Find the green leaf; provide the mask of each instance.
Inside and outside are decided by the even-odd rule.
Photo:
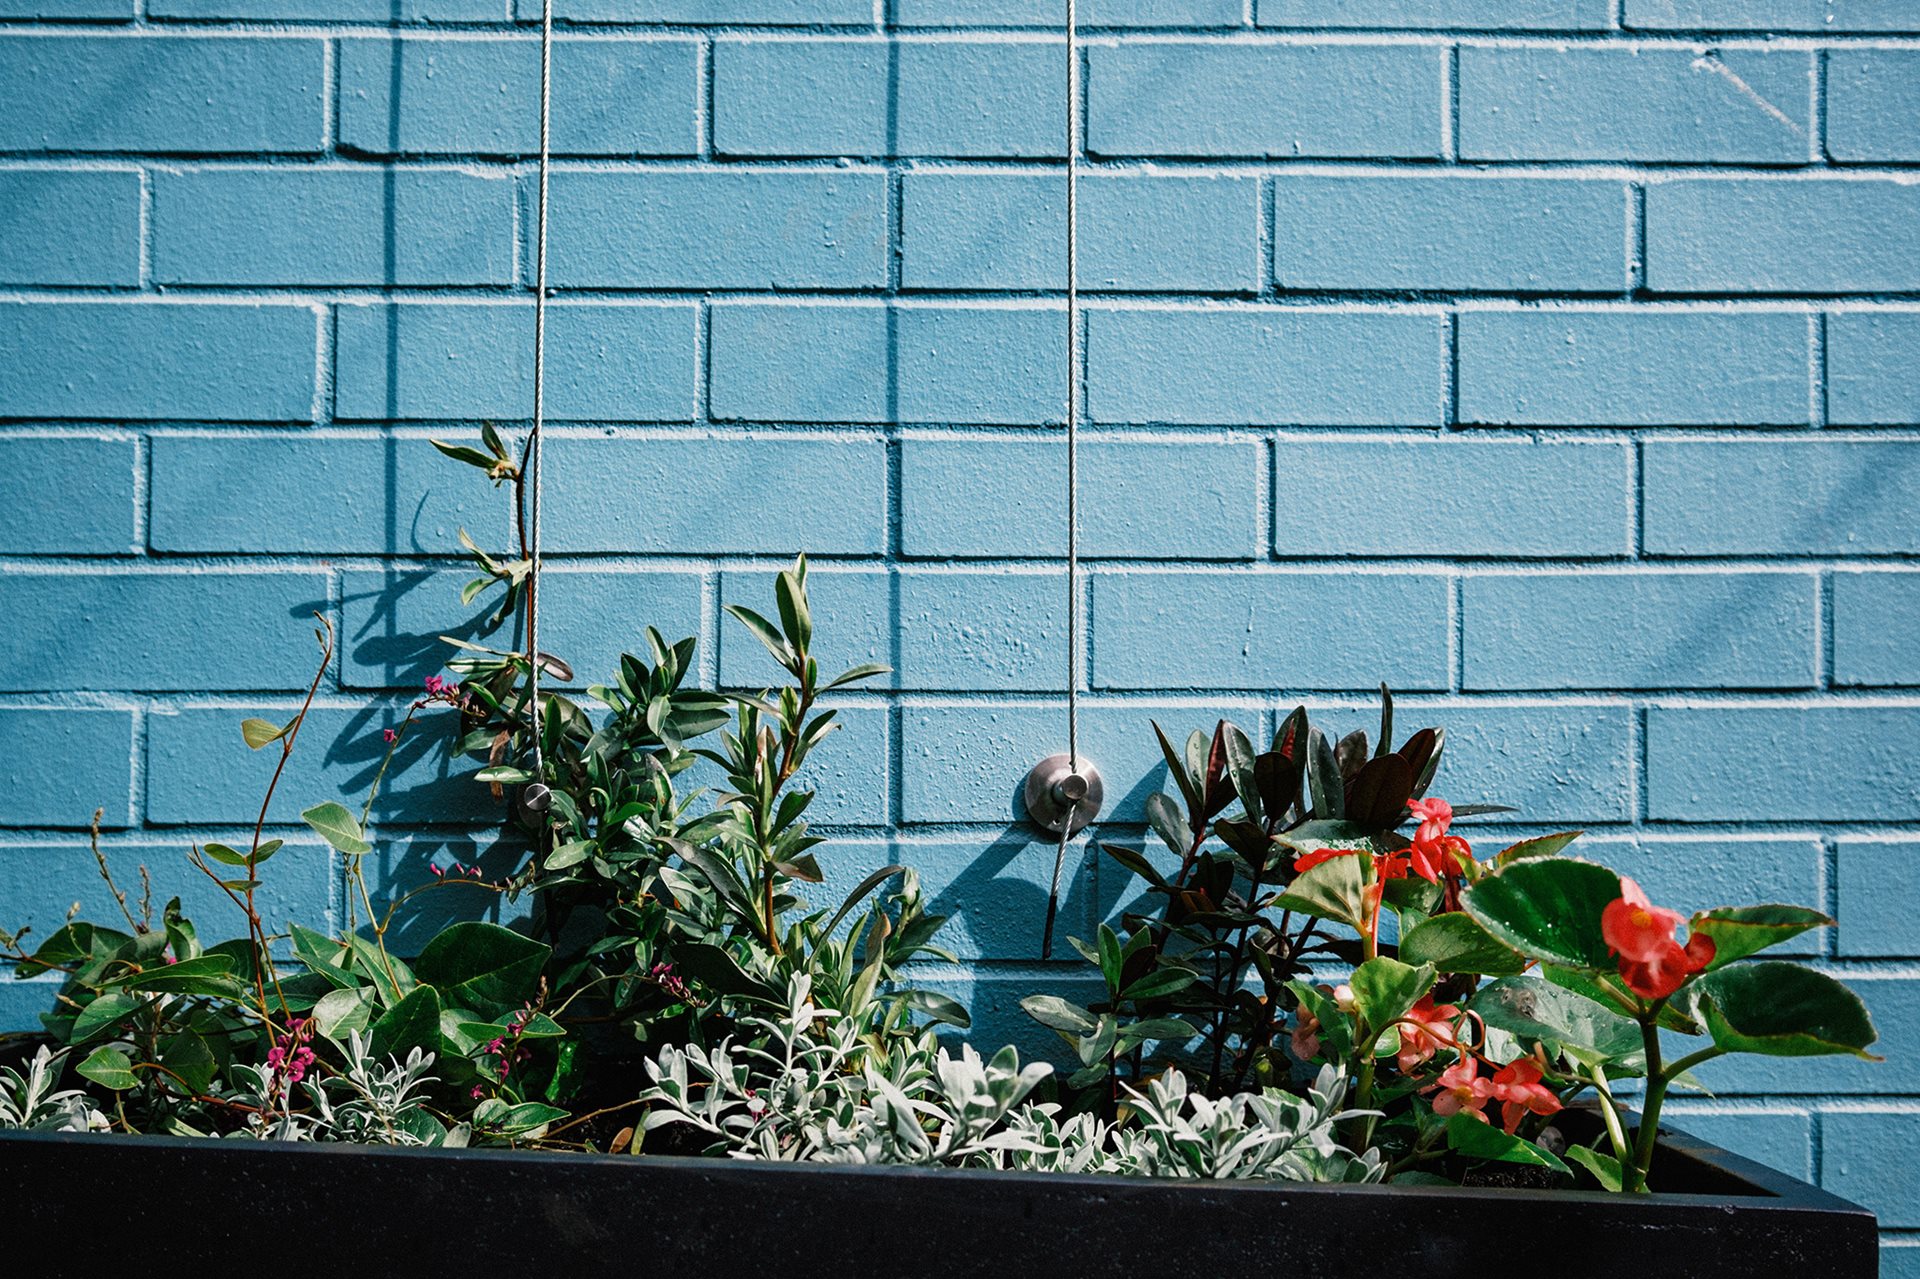
[[[295,957],[311,971],[320,975],[336,989],[348,988],[356,984],[353,978],[346,970],[348,949],[319,933],[294,923],[289,930]]]
[[[254,853],[252,860],[255,866],[262,864],[283,847],[284,840],[276,838],[262,841],[258,846]]]
[[[428,941],[413,965],[418,980],[440,988],[444,1004],[472,1008],[490,1016],[493,1012],[518,1007],[532,995],[551,951],[550,947],[497,924],[466,920],[443,930]]]
[[[783,668],[791,669],[796,661],[796,656],[779,630],[768,620],[754,611],[743,606],[729,604],[724,606],[725,610],[746,626],[762,643]]]
[[[1297,875],[1275,904],[1279,909],[1296,911],[1344,923],[1356,929],[1363,927],[1362,852],[1331,858]]]
[[[1596,1001],[1536,977],[1506,977],[1489,984],[1474,995],[1469,1006],[1489,1026],[1513,1034],[1527,1044],[1542,1041],[1564,1048],[1572,1057],[1589,1065],[1619,1063],[1637,1073],[1644,1070],[1643,1040],[1637,1023]]]
[[[1248,819],[1257,825],[1264,821],[1264,811],[1255,773],[1255,753],[1250,741],[1240,729],[1230,723],[1223,726],[1223,740],[1229,776]]]
[[[1527,960],[1517,951],[1496,939],[1471,917],[1462,912],[1449,912],[1421,920],[1402,936],[1398,950],[1402,960],[1417,964],[1426,963],[1443,973],[1467,973],[1494,976],[1520,973],[1527,967]]]
[[[236,867],[245,867],[249,863],[246,855],[224,844],[213,842],[202,844],[202,850],[207,857],[220,864]]]
[[[116,1091],[124,1091],[136,1087],[138,1082],[132,1068],[132,1062],[122,1050],[109,1046],[101,1046],[75,1068],[78,1074],[103,1087]]]
[[[1164,791],[1155,791],[1146,799],[1145,810],[1149,825],[1175,855],[1184,858],[1193,842],[1192,832],[1186,819],[1177,809],[1171,798]]]
[[[1097,928],[1097,945],[1098,965],[1109,989],[1115,991],[1119,990],[1123,965],[1122,945],[1116,932],[1104,922]]]
[[[1020,1000],[1022,1008],[1037,1021],[1051,1028],[1076,1037],[1088,1035],[1096,1030],[1097,1020],[1091,1012],[1059,997],[1050,995],[1033,995]]]
[[[474,466],[481,470],[491,472],[499,460],[470,446],[453,444],[430,438],[430,444],[448,458]]]
[[[257,750],[278,739],[293,729],[299,722],[299,716],[284,726],[277,726],[266,720],[260,718],[248,717],[241,721],[241,731],[245,742],[249,748]]]
[[[315,1003],[314,1016],[319,1034],[337,1043],[344,1043],[351,1031],[367,1032],[371,1024],[374,1005],[374,993],[371,987],[356,987],[329,991]]]
[[[391,1056],[404,1060],[409,1051],[415,1048],[437,1053],[441,1046],[439,1028],[441,1009],[438,993],[429,983],[417,986],[373,1023],[370,1030],[370,1052],[377,1057]]]
[[[1587,1147],[1575,1145],[1568,1148],[1565,1153],[1565,1159],[1580,1166],[1590,1173],[1604,1190],[1616,1192],[1623,1190],[1623,1181],[1621,1165],[1617,1159]]]
[[[1344,785],[1334,746],[1318,728],[1310,730],[1308,739],[1307,772],[1314,816],[1324,819],[1339,819],[1345,816]]]
[[[722,947],[708,942],[678,945],[674,952],[675,963],[680,972],[716,994],[762,1000],[770,999],[775,992],[743,970],[731,954]]]
[[[1449,1148],[1471,1159],[1481,1159],[1544,1167],[1572,1176],[1571,1170],[1555,1155],[1534,1143],[1507,1133],[1463,1111],[1448,1117],[1446,1130]]]
[[[812,636],[812,620],[803,579],[794,572],[780,572],[776,579],[776,599],[785,636],[796,654],[806,653],[809,649]]]
[[[233,998],[244,996],[246,988],[234,978],[235,966],[231,957],[221,954],[209,953],[199,957],[168,965],[159,965],[102,982],[101,986],[148,992]]]
[[[311,828],[337,850],[350,855],[358,855],[371,851],[372,845],[366,841],[359,822],[345,807],[336,802],[329,801],[302,811],[302,817]]]
[[[1408,1012],[1418,1000],[1432,989],[1437,974],[1431,965],[1415,967],[1391,958],[1379,956],[1365,962],[1355,969],[1349,981],[1356,1007],[1369,1029],[1378,1034]]]
[[[1724,907],[1694,915],[1689,924],[1690,933],[1707,935],[1715,943],[1715,954],[1708,968],[1718,969],[1815,928],[1832,925],[1836,922],[1822,913],[1797,906],[1770,904],[1742,907]]]
[[[1690,988],[1693,1005],[1716,1045],[1726,1050],[1787,1057],[1849,1054],[1872,1060],[1881,1059],[1865,1050],[1879,1038],[1862,1000],[1838,980],[1802,965],[1780,961],[1757,961],[1715,970],[1696,980]]]
[[[563,870],[587,860],[594,852],[597,846],[593,840],[580,840],[565,843],[558,846],[548,855],[543,863],[544,870],[552,871]]]
[[[1568,967],[1612,971],[1617,965],[1600,929],[1604,907],[1621,897],[1620,878],[1610,869],[1579,859],[1554,857],[1519,860],[1468,888],[1461,905],[1495,938],[1529,957]]]
[[[1142,852],[1110,843],[1102,843],[1102,850],[1124,867],[1145,879],[1151,884],[1163,887],[1167,885],[1167,880],[1151,863]]]
[[[1165,760],[1169,774],[1176,784],[1189,812],[1199,812],[1202,807],[1202,798],[1200,794],[1200,783],[1191,777],[1180,753],[1175,748],[1156,721],[1150,721]]]
[[[854,667],[842,673],[821,687],[820,692],[828,692],[859,681],[890,673],[892,668],[882,663],[866,663]]]
[[[159,1045],[159,1063],[178,1077],[180,1081],[197,1093],[206,1093],[210,1088],[219,1070],[219,1066],[206,1040],[197,1033],[183,1032],[166,1037]]]
[[[1584,831],[1571,831],[1546,835],[1519,841],[1497,854],[1494,860],[1495,868],[1504,867],[1512,862],[1534,857],[1556,856],[1582,835]]]
[[[1192,971],[1167,965],[1155,969],[1133,983],[1120,993],[1119,999],[1143,1002],[1167,997],[1192,985],[1198,979]]]
[[[149,1000],[133,993],[118,990],[105,993],[94,999],[78,1013],[67,1036],[69,1042],[79,1044],[100,1034],[117,1028],[130,1016],[148,1004]]]
[[[921,989],[912,989],[901,992],[909,1007],[937,1021],[963,1029],[971,1028],[970,1015],[964,1005],[947,996]]]
[[[1627,992],[1617,976],[1610,976],[1603,980],[1598,974],[1547,964],[1540,967],[1540,975],[1555,986],[1572,992],[1611,1010],[1636,1015],[1640,1000]],[[1661,1027],[1681,1034],[1701,1035],[1705,1029],[1676,1001],[1669,1000],[1662,1006],[1657,1021]]]

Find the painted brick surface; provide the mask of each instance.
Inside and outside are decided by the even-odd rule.
[[[136,445],[131,438],[41,437],[25,436],[0,440],[0,544],[10,554],[125,554],[135,549]],[[42,504],[46,493],[65,492],[61,509],[51,517]]]
[[[1810,574],[1603,573],[1590,571],[1548,575],[1472,575],[1465,580],[1462,597],[1465,686],[1472,689],[1707,688],[1806,688],[1815,685],[1817,578]]]
[[[1275,448],[1274,550],[1285,559],[1307,556],[1618,557],[1630,551],[1629,522],[1629,450],[1617,444],[1580,441],[1545,444],[1502,439],[1305,441],[1282,435]],[[1422,511],[1418,521],[1381,517],[1415,501]]]
[[[1833,575],[1833,659],[1835,683],[1866,685],[1911,685],[1920,682],[1920,592],[1920,574],[1897,572],[1846,572]]]
[[[1646,211],[1648,288],[1661,293],[1776,293],[1831,294],[1911,291],[1920,287],[1920,268],[1912,264],[1920,243],[1920,187],[1893,181],[1769,181],[1761,178],[1658,183],[1648,188]]]
[[[1916,893],[1920,437],[1920,75],[1920,7],[1881,0],[1082,0],[1081,341],[1081,747],[1108,779],[1110,827],[1069,850],[1066,931],[1115,915],[1135,889],[1088,850],[1099,835],[1131,842],[1164,775],[1149,720],[1180,736],[1228,715],[1259,740],[1301,699],[1334,731],[1375,725],[1374,684],[1394,683],[1403,721],[1449,728],[1441,794],[1520,810],[1471,833],[1483,852],[1527,834],[1586,827],[1593,852],[1685,909],[1753,899],[1805,902],[1841,920],[1791,948],[1857,983],[1883,1032],[1887,1062],[1714,1061],[1678,1124],[1883,1208],[1889,1274],[1920,1273],[1906,1149],[1920,1085],[1920,941],[1894,904]],[[290,717],[310,675],[312,609],[340,638],[269,827],[294,839],[271,911],[325,924],[341,874],[296,816],[327,797],[356,803],[446,636],[480,633],[457,535],[517,554],[503,494],[432,449],[492,421],[516,445],[530,413],[539,0],[0,0],[0,608],[0,897],[40,916],[98,900],[84,826],[103,806],[108,859],[175,870],[184,837],[249,823],[274,759],[239,740],[242,716]],[[925,979],[971,1005],[977,1042],[1055,1053],[1018,999],[1084,978],[1077,963],[1033,971],[1053,847],[1023,826],[1017,788],[1029,765],[1065,746],[1065,50],[1056,0],[558,0],[545,495],[546,644],[595,682],[653,626],[700,640],[697,683],[758,689],[776,673],[723,603],[768,608],[771,570],[808,551],[823,667],[882,662],[895,671],[835,700],[846,728],[807,763],[833,896],[881,864],[916,864],[960,958]],[[413,886],[450,860],[512,870],[483,791],[444,758],[445,717],[425,716],[375,809],[375,885]],[[499,904],[437,893],[394,934],[403,949]],[[0,1030],[30,1020],[52,988],[0,981]]]
[[[1282,178],[1275,180],[1274,276],[1282,288],[1296,290],[1544,293],[1559,292],[1621,293],[1628,287],[1626,248],[1627,188],[1618,182],[1550,179]]]
[[[1854,162],[1910,162],[1920,155],[1920,54],[1912,50],[1835,50],[1827,55],[1827,150],[1835,160]]]
[[[1795,425],[1809,421],[1808,326],[1804,316],[1781,312],[1545,311],[1469,312],[1458,317],[1458,412],[1463,422],[1538,426]]]
[[[0,149],[115,152],[234,153],[265,152],[313,153],[325,145],[324,46],[318,39],[243,36],[138,38],[55,34],[8,34],[0,38],[0,78],[6,109],[0,112]]]
[[[6,233],[0,240],[0,284],[79,286],[138,286],[140,273],[141,217],[141,181],[136,171],[93,172],[0,170],[0,205]]]
[[[9,360],[0,365],[0,417],[155,419],[201,418],[232,421],[312,421],[316,410],[318,309],[302,304],[0,301],[0,350],[57,353],[59,358]]]
[[[1806,163],[1810,154],[1813,60],[1806,52],[1731,49],[1709,55],[1687,49],[1624,45],[1566,47],[1463,47],[1460,52],[1460,154],[1463,159],[1484,161],[1561,160],[1775,164]]]
[[[1812,440],[1725,441],[1652,441],[1644,447],[1645,549],[1656,555],[1806,555],[1899,554],[1920,550],[1920,529],[1911,518],[1910,497],[1920,476],[1920,445],[1907,442]],[[1709,498],[1719,492],[1738,492],[1742,500],[1724,504]]]

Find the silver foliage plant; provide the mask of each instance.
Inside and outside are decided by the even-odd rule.
[[[1052,1067],[1020,1063],[1011,1046],[984,1060],[968,1045],[955,1058],[928,1031],[913,1041],[895,1040],[883,1058],[864,1035],[868,1018],[814,1005],[809,976],[800,973],[789,984],[785,1013],[744,1023],[764,1037],[751,1044],[667,1046],[648,1064],[648,1129],[685,1124],[710,1138],[709,1152],[737,1158],[846,1164],[899,1164],[1206,1179],[1375,1182],[1385,1175],[1377,1151],[1358,1158],[1335,1141],[1335,1125],[1356,1113],[1340,1110],[1347,1086],[1331,1067],[1324,1068],[1305,1099],[1280,1092],[1239,1094],[1215,1101],[1191,1092],[1181,1073],[1171,1069],[1139,1091],[1127,1089],[1132,1118],[1114,1125],[1085,1114],[1063,1118],[1059,1106],[1027,1100]]]
[[[448,1131],[427,1109],[427,1091],[438,1079],[428,1073],[436,1057],[415,1047],[403,1062],[390,1055],[382,1062],[370,1058],[367,1039],[358,1031],[350,1031],[346,1048],[346,1069],[336,1076],[303,1079],[297,1085],[313,1110],[295,1114],[290,1103],[295,1086],[283,1071],[256,1065],[235,1066],[244,1088],[234,1099],[261,1107],[245,1134],[262,1140],[344,1142],[401,1146],[466,1146],[468,1134],[465,1124]]]
[[[110,1122],[85,1093],[76,1089],[55,1091],[53,1085],[58,1080],[64,1053],[55,1054],[43,1044],[22,1072],[14,1067],[0,1066],[0,1129],[18,1129],[54,1132],[83,1132],[108,1130]]]

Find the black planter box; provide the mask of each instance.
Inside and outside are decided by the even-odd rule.
[[[119,1274],[171,1256],[195,1274],[315,1273],[339,1262],[374,1276],[509,1274],[534,1277],[888,1276],[1117,1276],[1182,1279],[1490,1276],[1869,1277],[1877,1273],[1876,1220],[1863,1208],[1670,1130],[1654,1165],[1666,1192],[1644,1197],[1580,1191],[1181,1182],[1111,1177],[785,1165],[691,1158],[440,1151],[90,1135],[0,1134],[0,1203],[7,1204],[9,1258],[59,1260],[49,1274]]]

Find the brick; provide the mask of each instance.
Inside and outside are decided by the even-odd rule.
[[[1066,704],[1061,702],[908,704],[901,712],[901,821],[910,824],[961,822],[1024,823],[1027,819],[1019,791],[1028,770],[1043,757],[1066,750]],[[1182,741],[1195,726],[1210,729],[1223,712],[1257,739],[1262,737],[1260,716],[1242,706],[1239,710],[1132,702],[1082,702],[1079,748],[1102,772],[1108,799],[1104,822],[1142,823],[1146,796],[1166,783],[1165,767],[1149,721],[1157,719],[1173,739]]]
[[[276,750],[249,751],[238,728],[245,717],[260,717],[281,725],[299,711],[296,698],[242,705],[158,707],[147,716],[146,811],[150,825],[253,824],[279,756]],[[268,812],[268,824],[300,826],[302,809],[335,799],[358,813],[387,747],[380,730],[400,725],[407,713],[403,702],[316,707],[308,714]],[[399,746],[372,812],[375,821],[461,825],[498,824],[504,813],[488,799],[486,786],[470,779],[481,763],[473,759],[448,760],[448,745],[456,717],[443,712],[422,713]]]
[[[69,907],[80,904],[79,918],[108,926],[124,926],[119,906],[101,875],[85,837],[67,841],[9,845],[0,856],[0,898],[7,902],[8,928],[29,924],[42,941],[64,925]],[[138,918],[142,868],[152,880],[153,923],[158,927],[165,904],[177,896],[186,917],[194,923],[203,944],[246,933],[246,919],[220,887],[188,863],[186,844],[180,840],[124,842],[115,840],[101,846],[110,871]],[[331,926],[332,888],[341,873],[331,850],[317,839],[290,842],[264,867],[253,901],[269,930],[283,930],[290,920],[321,930]]]
[[[1822,1152],[1820,1184],[1826,1190],[1858,1203],[1876,1214],[1883,1229],[1920,1227],[1920,1173],[1909,1156],[1915,1141],[1920,1139],[1920,1111],[1904,1109],[1884,1111],[1838,1111],[1822,1114]]]
[[[1920,32],[1920,15],[1904,0],[1624,0],[1624,24],[1628,29],[1805,32],[1832,34],[1859,32]]]
[[[1757,440],[1740,442],[1655,441],[1644,444],[1644,547],[1650,554],[1807,555],[1905,554],[1920,551],[1920,528],[1913,522],[1909,496],[1920,482],[1920,448],[1909,442],[1849,442],[1834,440]],[[1739,502],[1725,502],[1719,495],[1739,493]]]
[[[144,419],[192,418],[237,421],[311,421],[315,412],[319,315],[312,306],[276,304],[89,302],[0,303],[0,350],[39,352],[42,358],[0,362],[0,417]]]
[[[1382,680],[1396,688],[1445,688],[1449,677],[1448,584],[1439,574],[1220,573],[1222,572],[1101,572],[1092,577],[1092,686],[1105,689],[1175,688],[1272,690],[1366,688]],[[1316,638],[1332,632],[1346,637],[1336,646]],[[1368,619],[1396,618],[1391,627],[1372,625]]]
[[[505,285],[514,282],[514,183],[509,175],[451,171],[293,168],[275,167],[157,172],[154,179],[154,277],[160,283],[258,285]]]
[[[1019,425],[1037,425],[1065,421],[1065,306],[961,307],[935,305],[899,307],[895,334],[898,365],[895,418],[900,421]]]
[[[1642,835],[1625,840],[1602,836],[1581,840],[1574,850],[1635,879],[1656,902],[1684,911],[1758,902],[1793,904],[1822,910],[1825,851],[1818,839],[1743,834],[1695,836]],[[1815,930],[1768,950],[1773,956],[1803,956],[1821,953],[1828,933]],[[1482,854],[1502,843],[1489,840]]]
[[[1915,935],[1909,903],[1920,889],[1920,841],[1909,839],[1842,838],[1837,841],[1837,878],[1838,952],[1841,956],[1868,958],[1908,958],[1920,956],[1920,935]]]
[[[203,153],[316,152],[324,147],[324,43],[317,39],[241,37],[87,36],[62,34],[0,37],[0,104],[0,150]]]
[[[1805,164],[1808,160],[1813,79],[1812,58],[1806,52],[1734,49],[1703,53],[1692,50],[1624,45],[1542,48],[1462,46],[1459,54],[1460,156],[1467,160],[1608,160],[1669,163]]]
[[[199,553],[461,554],[456,538],[463,525],[484,542],[507,521],[508,499],[478,475],[440,457],[423,438],[167,435],[152,439],[150,543],[156,551]]]
[[[880,707],[842,705],[834,722],[840,726],[812,751],[792,782],[796,789],[814,789],[817,798],[806,809],[805,818],[813,828],[880,827],[889,823],[890,763],[888,712]],[[729,788],[720,768],[704,760],[676,778],[676,794],[685,796],[704,788],[709,796]],[[828,894],[815,892],[822,901]]]
[[[468,23],[505,22],[511,13],[510,0],[402,0],[397,4],[392,0],[148,0],[146,11],[149,17],[190,20],[305,21],[383,25],[394,23]]]
[[[1784,313],[1534,310],[1464,313],[1458,319],[1458,413],[1462,423],[1496,425],[1605,425],[1609,426],[1798,425],[1809,421],[1806,317]]]
[[[1920,187],[1893,181],[1789,181],[1744,179],[1661,182],[1648,187],[1646,204],[1647,288],[1664,293],[1796,293],[1827,294],[1909,291],[1920,288],[1920,266],[1911,261],[1920,251]]]
[[[1079,549],[1081,556],[1187,560],[1254,559],[1262,540],[1257,509],[1264,455],[1256,445],[1234,441],[1158,442],[1084,438],[1079,442],[1081,492],[1100,496],[1081,507]],[[901,451],[901,553],[923,558],[1065,556],[1064,440],[940,437],[907,439]]]
[[[1826,317],[1827,394],[1829,423],[1838,426],[1906,425],[1920,423],[1920,370],[1910,358],[1916,342],[1920,342],[1920,314],[1893,312],[1839,312]]]
[[[555,5],[556,17],[578,22],[638,22],[692,25],[744,25],[807,26],[837,24],[871,25],[873,14],[869,0],[561,0]],[[517,15],[521,20],[538,21],[542,12],[539,0],[517,0]]]
[[[546,446],[550,472],[546,534],[556,552],[614,552],[626,554],[758,554],[790,558],[799,551],[827,555],[874,555],[885,550],[887,462],[884,442],[873,435],[839,435],[828,437],[637,439],[556,438]]]
[[[758,302],[715,306],[710,315],[711,411],[715,419],[808,422],[880,422],[888,420],[889,346],[887,312],[873,305],[822,305]]]
[[[1661,1120],[1692,1136],[1805,1181],[1815,1180],[1812,1133],[1813,1117],[1808,1113],[1788,1110],[1704,1109],[1709,1103],[1684,1101],[1664,1108]]]
[[[1242,0],[1083,0],[1078,9],[1078,21],[1083,29],[1138,28],[1238,27],[1243,25]],[[902,26],[1020,26],[1059,30],[1064,22],[1064,6],[1054,0],[895,0],[895,24]]]
[[[1048,691],[1059,688],[1065,676],[1067,589],[1063,572],[1011,572],[1003,569],[959,572],[902,572],[895,621],[900,656],[897,680],[901,688],[929,690]]]
[[[1284,557],[1373,555],[1538,557],[1623,555],[1629,552],[1630,450],[1615,443],[1572,443],[1452,438],[1443,440],[1297,440],[1282,436],[1275,451],[1274,547]],[[1416,522],[1389,517],[1391,512],[1416,506],[1422,514]]]
[[[1844,162],[1910,162],[1920,158],[1920,51],[1911,50],[1834,48],[1827,52],[1826,145],[1829,156]]]
[[[0,17],[8,20],[41,19],[113,22],[129,22],[135,14],[133,0],[0,0]]]
[[[422,36],[395,38],[350,38],[340,41],[340,142],[347,148],[375,155],[452,153],[518,156],[538,153],[538,114],[528,106],[538,101],[539,41],[534,37],[486,38]],[[554,43],[552,151],[561,155],[656,156],[692,155],[698,150],[696,43],[689,39],[560,37]]]
[[[814,621],[813,651],[825,680],[861,664],[895,665],[894,574],[884,570],[815,565],[808,572],[809,601]],[[771,688],[790,682],[790,676],[777,666],[764,647],[738,620],[723,614],[717,635],[720,684],[730,688]],[[776,617],[772,571],[729,570],[720,574],[720,603],[745,606],[767,617]],[[878,690],[897,687],[897,677],[885,675],[860,683],[857,688]]]
[[[0,707],[0,827],[87,828],[96,808],[104,810],[103,827],[123,827],[133,823],[132,792],[133,714],[127,710],[11,707]]]
[[[896,44],[898,99],[894,152],[904,156],[1039,158],[1064,156],[1068,112],[1059,91],[1066,65],[1063,41],[945,40],[903,40]]]
[[[135,443],[125,438],[47,437],[16,436],[0,439],[0,554],[124,554],[132,550],[135,537]],[[48,510],[47,494],[60,493],[58,509]]]
[[[1439,158],[1442,145],[1442,50],[1416,46],[1264,46],[1185,43],[1155,43],[1089,47],[1088,149],[1101,155],[1302,157]]]
[[[560,172],[551,181],[549,280],[556,287],[711,289],[844,289],[885,287],[887,280],[888,192],[883,171],[834,169],[802,172],[717,170],[623,172]],[[528,278],[534,272],[529,246]]]
[[[896,846],[896,856],[919,873],[930,911],[952,916],[938,935],[938,944],[963,961],[1032,959],[1039,954],[1058,840],[1031,839],[1026,830],[1017,829],[1001,835],[903,841]],[[1091,938],[1094,934],[1095,876],[1089,872],[1094,853],[1083,843],[1068,849],[1054,934],[1057,952],[1072,953],[1065,944],[1065,937]],[[1034,989],[1055,989],[1052,980],[1034,984]]]
[[[1345,0],[1330,6],[1318,0],[1256,0],[1257,22],[1262,27],[1461,29],[1498,30],[1597,30],[1611,25],[1608,0],[1445,0]]]
[[[531,413],[534,312],[531,304],[421,302],[341,306],[336,317],[337,417],[377,421],[401,418],[526,418]],[[695,393],[695,308],[692,304],[559,302],[548,309],[547,414],[550,420],[684,421],[693,418]]]
[[[1185,309],[1091,312],[1088,317],[1088,376],[1090,417],[1100,422],[1247,425],[1439,425],[1443,419],[1446,381],[1439,317],[1404,313],[1342,313],[1285,309],[1214,311]]]
[[[328,610],[327,581],[318,573],[200,572],[166,573],[10,573],[0,580],[0,605],[16,618],[0,651],[0,691],[48,691],[129,689],[159,691],[296,689],[307,686],[314,666],[311,614]]]
[[[1803,688],[1815,685],[1817,577],[1795,573],[1661,573],[1580,571],[1568,573],[1475,575],[1465,578],[1463,600],[1464,687],[1476,689]]]
[[[1832,577],[1833,678],[1839,684],[1892,686],[1920,684],[1920,573],[1902,572],[1838,571]]]
[[[34,285],[138,286],[140,279],[140,177],[132,171],[0,170],[0,207],[6,210],[7,235],[0,237],[0,283]]]
[[[1546,292],[1624,292],[1629,284],[1626,256],[1627,188],[1619,182],[1569,179],[1282,177],[1275,179],[1274,276],[1282,289],[1541,293]]]
[[[1406,727],[1433,724],[1448,730],[1444,758],[1434,790],[1454,803],[1499,803],[1517,808],[1517,821],[1574,824],[1627,821],[1633,816],[1634,764],[1630,708],[1620,705],[1500,706],[1476,702],[1463,705],[1398,709],[1397,721]]]
[[[1784,707],[1651,707],[1647,712],[1648,811],[1652,819],[1682,821],[1746,821],[1761,813],[1776,821],[1912,821],[1916,814],[1915,794],[1920,792],[1920,759],[1910,747],[1920,727],[1920,708],[1865,705],[1820,705]]]
[[[889,45],[884,41],[868,39],[719,39],[714,45],[713,133],[715,150],[726,156],[883,156],[889,152]]]
[[[1079,183],[1079,285],[1088,290],[1211,292],[1256,292],[1260,286],[1258,182],[1249,178],[1126,175],[1085,177]],[[1059,175],[944,173],[909,173],[903,180],[903,283],[907,288],[1039,290],[1064,288],[1065,180]]]
[[[1894,1235],[1881,1237],[1880,1259],[1880,1279],[1920,1279],[1920,1240]]]
[[[342,575],[341,681],[344,687],[415,690],[458,652],[440,638],[446,636],[499,647],[484,624],[499,606],[500,592],[494,588],[465,608],[458,601],[461,585],[475,575],[469,571],[350,571]],[[702,630],[702,577],[692,572],[578,571],[550,566],[543,570],[540,586],[540,648],[569,662],[575,673],[574,687],[614,683],[623,651],[646,656],[645,627],[656,627],[669,644]]]

